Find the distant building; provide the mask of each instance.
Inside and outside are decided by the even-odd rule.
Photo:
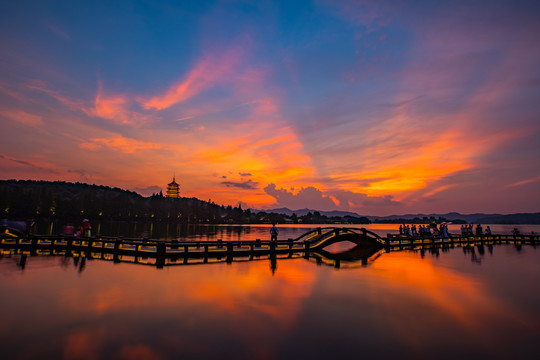
[[[173,198],[178,198],[180,197],[179,190],[179,185],[175,180],[175,176],[173,176],[173,181],[167,185],[167,192],[166,197]]]

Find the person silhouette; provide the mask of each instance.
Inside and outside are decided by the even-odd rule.
[[[275,223],[273,223],[271,228],[270,229],[271,241],[277,241],[278,231],[277,226],[276,228]]]

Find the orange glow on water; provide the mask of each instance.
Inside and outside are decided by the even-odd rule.
[[[49,337],[66,358],[100,358],[105,351],[111,351],[115,358],[161,358],[180,349],[186,352],[200,351],[210,337],[221,336],[231,341],[237,340],[250,356],[274,349],[268,343],[283,341],[302,332],[313,346],[312,338],[325,339],[329,336],[339,343],[350,344],[355,342],[354,334],[368,335],[381,344],[390,337],[398,344],[405,344],[411,354],[425,354],[425,343],[449,336],[467,340],[468,346],[492,348],[494,339],[502,333],[510,336],[517,330],[516,339],[523,340],[523,334],[535,334],[539,329],[531,308],[535,305],[524,300],[525,292],[516,297],[501,294],[506,287],[527,291],[524,286],[516,288],[512,279],[494,279],[463,258],[462,249],[455,249],[438,257],[428,255],[421,258],[418,253],[402,252],[383,253],[365,266],[344,261],[340,270],[323,265],[319,266],[302,258],[290,259],[276,259],[276,271],[272,275],[270,259],[264,258],[248,262],[178,265],[159,270],[153,267],[88,260],[80,273],[71,258],[29,258],[24,273],[9,260],[0,263],[7,276],[2,277],[2,285],[7,295],[3,304],[19,303],[27,312],[5,312],[0,325],[0,335],[7,336],[23,327],[42,333],[45,339],[51,326],[58,330]],[[513,254],[503,264],[486,256],[486,269],[490,275],[499,272],[508,273],[508,266],[520,268],[515,274],[527,275],[527,281],[534,279],[536,254],[530,252],[525,267],[517,264],[524,259]],[[40,293],[40,303],[35,303],[33,295]],[[336,323],[340,330],[334,338]],[[20,320],[34,319],[29,323]]]

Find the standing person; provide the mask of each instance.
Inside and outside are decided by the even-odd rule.
[[[476,235],[479,236],[480,236],[484,233],[483,232],[481,224],[477,224],[476,228],[475,232],[476,230]]]
[[[489,235],[493,234],[491,232],[490,226],[488,225],[485,230],[485,235],[491,236]]]
[[[277,241],[278,231],[277,226],[276,228],[275,223],[273,223],[271,228],[270,229],[271,241]]]
[[[82,228],[82,236],[85,237],[90,237],[91,235],[91,225],[88,219],[84,219],[83,221]]]

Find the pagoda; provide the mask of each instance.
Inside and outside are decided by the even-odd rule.
[[[167,185],[167,192],[166,197],[171,198],[178,198],[180,197],[179,190],[179,185],[175,180],[175,176],[173,176],[173,181]]]

